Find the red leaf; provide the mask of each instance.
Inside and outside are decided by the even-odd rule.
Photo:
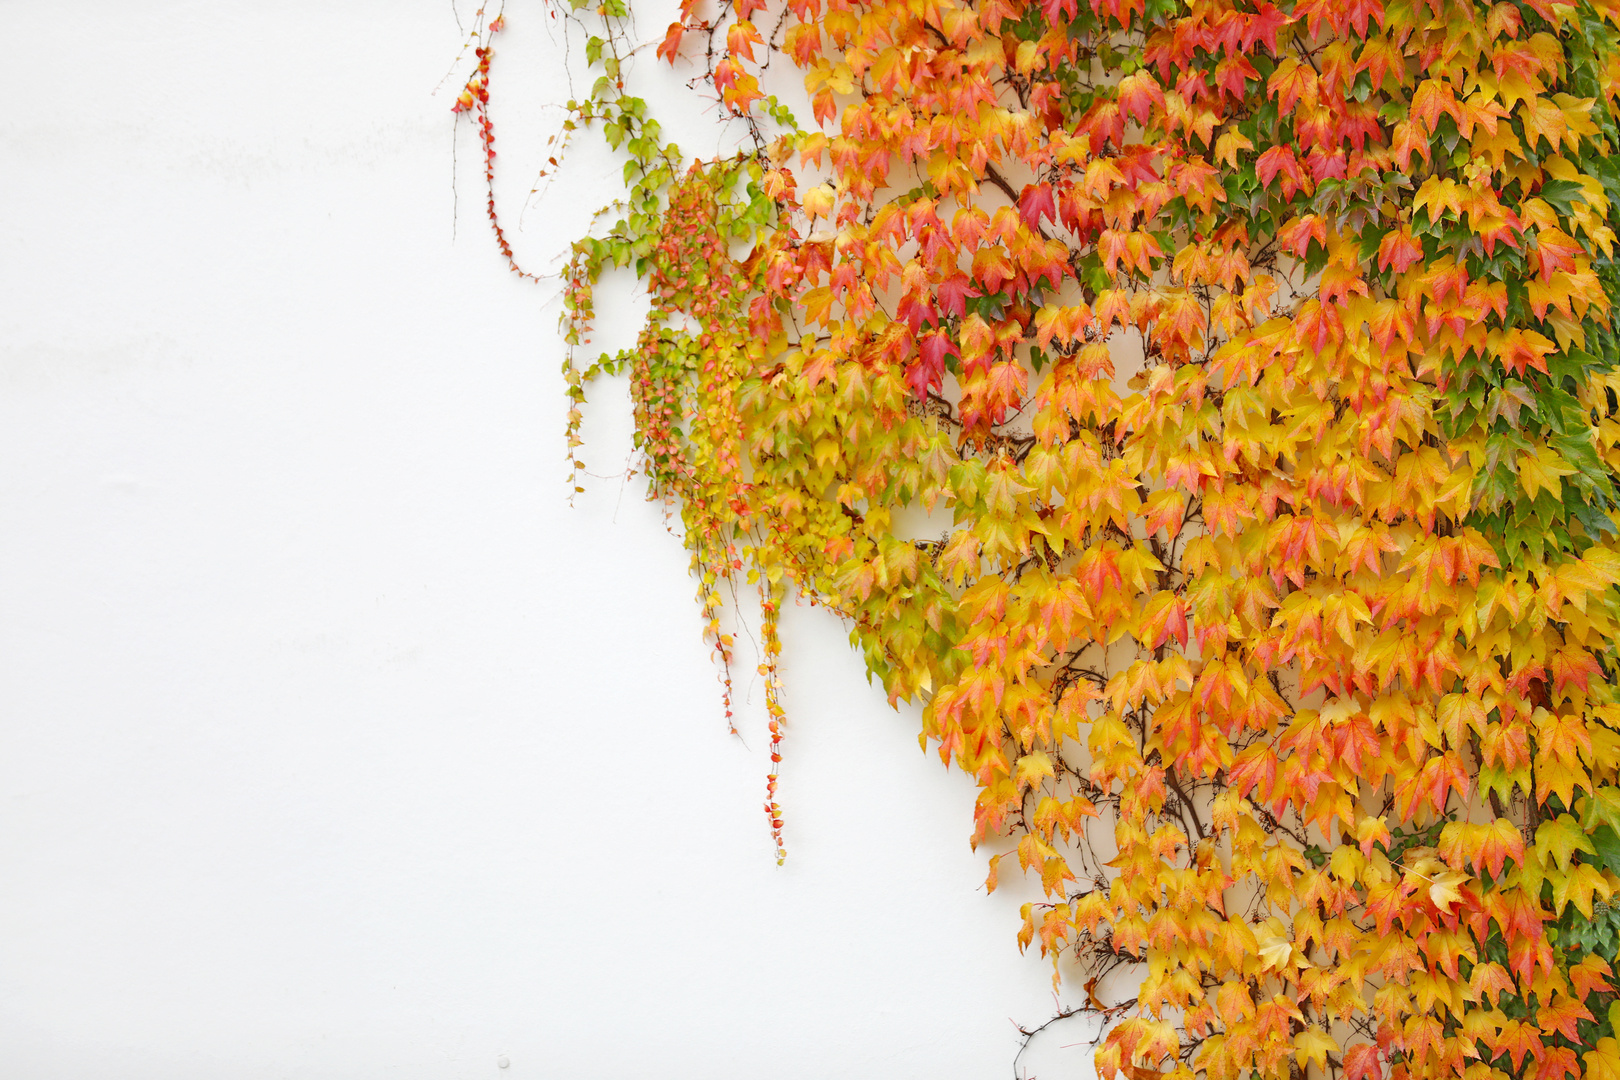
[[[681,22],[677,21],[670,24],[664,40],[658,47],[656,51],[656,56],[661,59],[666,59],[673,65],[675,61],[684,31],[684,27]]]
[[[1344,1052],[1344,1066],[1347,1080],[1365,1080],[1369,1077],[1376,1079],[1383,1075],[1379,1063],[1379,1050],[1374,1044],[1359,1044]]]
[[[1277,34],[1280,29],[1290,24],[1293,20],[1273,4],[1267,3],[1259,7],[1255,15],[1248,19],[1242,35],[1244,50],[1250,50],[1258,42],[1263,42],[1274,55],[1277,53]]]
[[[1057,216],[1051,185],[1047,183],[1026,185],[1020,199],[1020,211],[1024,222],[1032,230],[1038,228],[1040,219],[1044,217],[1055,221]]]
[[[950,340],[948,334],[942,331],[937,331],[924,336],[920,341],[919,360],[907,368],[905,377],[908,384],[919,399],[925,398],[928,390],[942,386],[947,355],[957,352],[956,346]]]
[[[982,294],[973,287],[965,274],[959,273],[940,283],[937,289],[938,302],[941,310],[960,318],[965,317],[965,302],[967,297],[977,297]]]
[[[1421,259],[1423,253],[1421,244],[1414,238],[1407,226],[1386,234],[1380,242],[1378,253],[1378,266],[1381,271],[1393,267],[1396,273],[1404,273],[1411,264]]]
[[[1141,70],[1120,80],[1118,88],[1118,99],[1121,112],[1138,123],[1145,125],[1155,104],[1162,109],[1165,104],[1164,94],[1158,83],[1148,71]]]
[[[1282,145],[1272,147],[1261,154],[1256,163],[1256,173],[1262,184],[1268,186],[1278,173],[1282,172],[1297,185],[1301,175],[1299,162],[1290,147]]]

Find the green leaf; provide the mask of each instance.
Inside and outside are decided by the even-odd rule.
[[[1573,211],[1573,200],[1578,199],[1584,204],[1586,200],[1584,190],[1580,184],[1574,181],[1554,179],[1546,182],[1539,191],[1540,197],[1568,217]]]
[[[1610,826],[1604,825],[1599,827],[1591,833],[1591,839],[1605,866],[1613,872],[1620,873],[1620,836]]]

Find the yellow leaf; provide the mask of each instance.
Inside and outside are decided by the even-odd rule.
[[[1461,902],[1463,898],[1458,886],[1470,880],[1468,875],[1453,871],[1439,874],[1434,877],[1429,887],[1430,900],[1439,908],[1449,911],[1451,906]]]
[[[1605,902],[1613,891],[1601,873],[1594,867],[1585,863],[1575,863],[1565,875],[1550,874],[1548,878],[1554,882],[1553,901],[1555,914],[1561,914],[1565,906],[1572,902],[1585,918],[1591,919],[1593,912],[1593,896],[1598,893]]]
[[[1549,858],[1562,870],[1568,870],[1575,852],[1595,853],[1595,848],[1574,817],[1567,813],[1559,815],[1555,820],[1543,822],[1536,831],[1535,848],[1545,865]]]
[[[1036,61],[1040,54],[1038,42],[1026,40],[1019,43],[1016,51],[1015,64],[1016,70],[1021,74],[1028,74],[1036,68]]]
[[[809,189],[803,196],[802,206],[807,215],[813,218],[819,217],[830,218],[834,203],[834,191],[831,184],[821,184]]]
[[[1258,944],[1257,953],[1261,961],[1262,970],[1284,969],[1288,964],[1293,954],[1292,938],[1279,918],[1272,917],[1268,919],[1256,929],[1255,934]]]
[[[1521,451],[1518,463],[1518,476],[1520,484],[1531,498],[1535,498],[1540,490],[1545,489],[1557,497],[1562,489],[1558,478],[1574,474],[1575,470],[1551,447],[1543,445],[1534,451]]]
[[[1237,162],[1237,155],[1240,150],[1252,150],[1254,146],[1253,142],[1233,127],[1222,134],[1216,141],[1214,156],[1216,161],[1235,166]]]
[[[1016,776],[1020,792],[1026,787],[1038,789],[1043,778],[1052,778],[1055,774],[1054,767],[1050,756],[1044,752],[1039,751],[1019,757],[1016,768]]]
[[[1585,1080],[1620,1080],[1620,1045],[1613,1037],[1606,1037],[1599,1040],[1594,1048],[1586,1053],[1582,1059],[1585,1066]]]
[[[1302,1067],[1313,1061],[1317,1067],[1326,1069],[1326,1056],[1339,1053],[1340,1046],[1331,1036],[1317,1028],[1307,1028],[1294,1036],[1295,1055],[1296,1063]]]

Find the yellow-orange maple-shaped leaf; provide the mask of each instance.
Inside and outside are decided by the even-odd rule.
[[[1238,153],[1243,150],[1252,150],[1255,144],[1233,126],[1216,139],[1214,155],[1216,161],[1231,166],[1236,166]]]
[[[1161,334],[1170,342],[1175,342],[1175,354],[1184,357],[1188,350],[1197,350],[1202,348],[1204,341],[1205,314],[1202,306],[1192,294],[1178,290],[1173,295],[1168,293],[1157,324]]]
[[[1555,914],[1561,914],[1567,904],[1572,903],[1585,918],[1591,919],[1594,913],[1593,898],[1597,896],[1606,901],[1612,894],[1613,890],[1603,875],[1592,865],[1585,863],[1576,863],[1563,875],[1553,873],[1548,875],[1554,884],[1553,907]]]
[[[1459,869],[1469,861],[1477,869],[1488,870],[1493,878],[1500,876],[1506,859],[1511,858],[1522,864],[1524,856],[1524,840],[1517,826],[1505,818],[1500,818],[1487,825],[1453,822],[1444,827],[1437,849],[1441,857],[1452,867]]]
[[[1552,149],[1556,151],[1563,140],[1568,125],[1563,112],[1555,101],[1537,97],[1521,102],[1518,111],[1525,128],[1527,144],[1534,150],[1542,138],[1546,139]]]
[[[1476,965],[1468,983],[1469,992],[1478,996],[1481,1001],[1489,1001],[1492,994],[1499,1003],[1503,995],[1511,995],[1517,993],[1517,987],[1506,969],[1500,963],[1489,962]]]
[[[1350,1080],[1365,1080],[1369,1077],[1376,1078],[1382,1074],[1379,1064],[1380,1053],[1377,1046],[1370,1044],[1359,1044],[1346,1051],[1344,1058],[1346,1077]]]
[[[763,40],[759,30],[750,20],[740,20],[732,25],[728,30],[726,38],[727,50],[730,54],[750,61],[754,60],[754,47],[763,45]]]
[[[1142,612],[1140,638],[1147,648],[1156,649],[1172,637],[1180,645],[1186,645],[1188,634],[1188,624],[1185,609],[1179,597],[1169,592],[1162,592],[1153,596],[1146,604]]]
[[[1038,789],[1043,779],[1055,777],[1054,766],[1049,754],[1038,751],[1019,757],[1016,767],[1016,777],[1019,790],[1027,788]]]
[[[1577,999],[1564,995],[1559,995],[1554,997],[1551,1003],[1542,1005],[1538,1010],[1536,1019],[1543,1033],[1551,1034],[1555,1032],[1572,1041],[1578,1041],[1577,1025],[1580,1020],[1593,1020],[1593,1014]]]
[[[1410,113],[1415,118],[1421,119],[1431,133],[1435,130],[1441,113],[1450,114],[1454,120],[1458,118],[1458,107],[1454,91],[1449,85],[1434,79],[1427,79],[1420,84],[1413,96]]]
[[[1606,1037],[1599,1040],[1594,1048],[1586,1053],[1582,1059],[1585,1069],[1586,1080],[1620,1080],[1620,1045],[1613,1037]]]
[[[1370,856],[1374,844],[1382,843],[1387,849],[1392,841],[1392,835],[1388,829],[1385,817],[1365,817],[1357,823],[1355,829],[1357,841],[1364,855]]]
[[[833,210],[835,193],[831,184],[822,184],[809,188],[803,195],[801,205],[806,214],[813,218],[819,217],[830,218]]]
[[[1258,945],[1256,952],[1261,962],[1261,969],[1266,971],[1283,969],[1287,967],[1293,955],[1293,944],[1292,937],[1280,919],[1274,917],[1268,919],[1256,929],[1255,934]]]
[[[1430,900],[1443,911],[1450,911],[1452,906],[1461,902],[1463,897],[1459,887],[1470,880],[1468,875],[1453,871],[1447,871],[1434,876],[1429,885],[1428,890]]]
[[[1536,851],[1545,863],[1549,858],[1561,870],[1568,870],[1575,852],[1595,853],[1595,848],[1574,817],[1566,813],[1560,815],[1554,820],[1543,822],[1536,831],[1535,844]]]
[[[1610,966],[1600,955],[1593,953],[1587,955],[1580,963],[1571,966],[1568,973],[1570,981],[1578,998],[1584,998],[1592,992],[1609,992],[1613,989],[1607,980],[1614,974]]]
[[[1337,1054],[1340,1048],[1336,1040],[1320,1029],[1312,1027],[1304,1030],[1295,1035],[1293,1040],[1296,1063],[1303,1067],[1313,1063],[1319,1068],[1326,1068],[1326,1056]]]
[[[1145,125],[1155,105],[1162,109],[1165,104],[1165,96],[1159,84],[1145,68],[1121,79],[1118,85],[1118,101],[1121,112],[1127,117]]]
[[[1533,452],[1529,451],[1520,452],[1518,463],[1518,479],[1525,492],[1533,498],[1542,490],[1547,490],[1557,497],[1561,486],[1558,478],[1571,475],[1576,471],[1550,446],[1542,445]]]
[[[1284,57],[1278,64],[1267,84],[1268,93],[1277,99],[1279,112],[1288,116],[1301,101],[1306,108],[1314,108],[1317,102],[1319,80],[1313,68],[1302,64],[1292,57]]]
[[[1422,258],[1423,251],[1422,246],[1413,235],[1408,227],[1403,226],[1386,234],[1379,243],[1377,264],[1380,270],[1392,269],[1397,273],[1403,273],[1414,263]]]
[[[1508,1053],[1513,1062],[1515,1070],[1519,1069],[1525,1057],[1534,1054],[1539,1055],[1542,1049],[1542,1042],[1536,1029],[1531,1025],[1518,1020],[1508,1020],[1494,1042],[1488,1040],[1492,1058],[1504,1052]]]

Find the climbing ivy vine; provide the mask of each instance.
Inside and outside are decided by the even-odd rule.
[[[997,841],[988,887],[1012,867],[1040,883],[1017,934],[1107,1022],[1095,1061],[1104,1077],[1620,1077],[1615,976],[1620,878],[1620,696],[1615,687],[1620,570],[1620,342],[1615,331],[1620,6],[1612,0],[687,0],[662,36],[640,42],[624,0],[569,0],[526,13],[578,26],[596,82],[570,109],[566,137],[596,129],[624,161],[625,194],[574,247],[564,280],[572,452],[589,383],[605,371],[629,376],[642,472],[682,525],[709,640],[727,672],[734,652],[720,618],[728,584],[758,588],[773,764],[784,732],[776,612],[793,596],[837,611],[891,701],[922,701],[922,743],[976,779],[971,842]],[[693,161],[667,140],[647,100],[627,90],[631,62],[687,65],[742,149]],[[635,275],[652,306],[634,346],[609,356],[592,351],[593,287],[611,270]],[[487,91],[499,17],[476,32],[478,68],[456,108],[473,113],[493,163]],[[786,65],[802,85],[798,115],[767,91]],[[784,824],[773,767],[764,806],[782,858]]]

